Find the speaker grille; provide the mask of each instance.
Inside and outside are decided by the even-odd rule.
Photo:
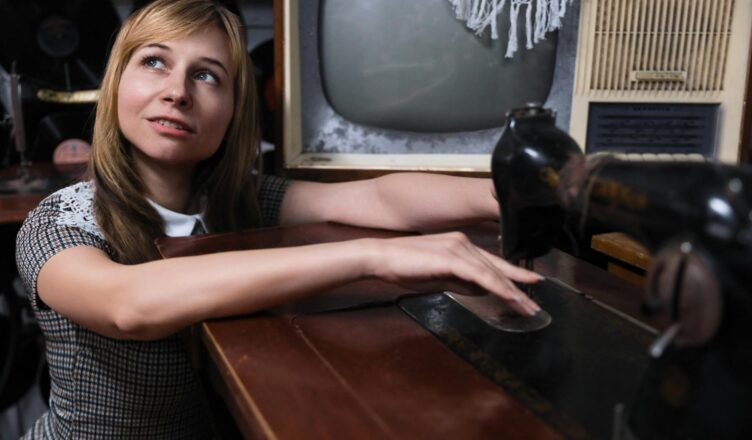
[[[586,149],[587,153],[604,152],[635,153],[701,154],[707,157],[713,157],[718,110],[718,104],[712,104],[600,103],[590,104]]]
[[[593,19],[595,27],[590,81],[589,88],[594,91],[677,91],[710,92],[723,90],[734,0],[596,0],[597,6]]]

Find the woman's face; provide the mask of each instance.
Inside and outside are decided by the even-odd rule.
[[[150,42],[136,49],[124,70],[118,89],[118,118],[120,130],[135,148],[134,157],[137,161],[153,161],[163,166],[185,166],[191,168],[217,151],[232,117],[234,105],[229,46],[228,37],[215,26],[187,37],[174,40]]]

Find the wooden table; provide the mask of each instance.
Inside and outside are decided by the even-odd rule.
[[[26,218],[29,212],[35,208],[42,200],[50,194],[49,190],[44,192],[24,193],[0,193],[0,225],[5,224],[17,224],[23,222]],[[41,163],[31,165],[31,172],[33,176],[53,178],[59,181],[62,188],[67,182],[74,182],[81,175],[81,171],[76,171],[76,175],[69,178],[64,178],[51,163]],[[13,179],[19,175],[19,167],[17,165],[0,170],[0,180]]]
[[[561,438],[561,434],[537,418],[531,410],[483,376],[390,302],[407,291],[378,281],[351,283],[309,299],[253,315],[203,322],[199,330],[210,360],[218,370],[221,379],[217,385],[244,436],[248,438],[359,438],[533,438],[538,439]],[[361,229],[331,224],[317,224],[288,228],[275,228],[237,234],[161,239],[157,244],[165,258],[230,250],[277,247],[369,237],[391,237],[399,234],[385,231]],[[558,251],[535,261],[535,269],[544,275],[552,276],[636,317],[641,293],[636,287]],[[497,253],[498,224],[483,224],[464,230],[476,244]]]
[[[25,195],[0,195],[0,224],[14,224],[23,222],[30,211],[34,209],[46,196],[46,194],[27,194]]]

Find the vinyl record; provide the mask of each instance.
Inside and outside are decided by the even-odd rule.
[[[91,143],[92,121],[92,117],[91,113],[83,111],[66,111],[49,114],[40,119],[35,130],[36,136],[32,139],[33,143],[29,147],[27,157],[33,162],[53,162],[53,155],[57,147],[66,141],[73,139],[78,139],[89,144]]]
[[[121,22],[111,2],[99,0],[5,0],[0,2],[0,63],[10,73],[12,64],[16,62],[16,71],[27,81],[35,83],[40,87],[69,91],[98,88],[106,61],[106,56]]]

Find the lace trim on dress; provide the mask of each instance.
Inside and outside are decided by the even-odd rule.
[[[56,220],[57,224],[62,226],[75,227],[98,237],[104,240],[104,236],[96,223],[93,213],[93,186],[91,182],[82,182],[57,191],[60,198],[59,209],[59,214]]]

